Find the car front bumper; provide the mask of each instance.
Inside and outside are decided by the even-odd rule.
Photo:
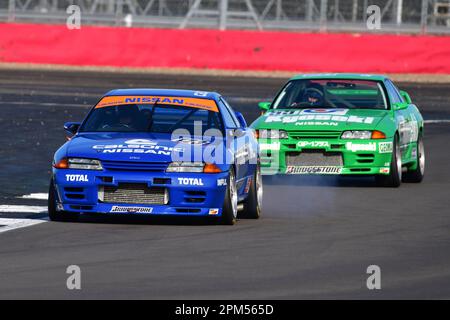
[[[194,173],[173,173],[153,172],[77,170],[73,169],[53,169],[53,177],[57,193],[57,210],[70,212],[116,214],[182,215],[195,216],[221,216],[228,176],[228,172],[214,174]]]
[[[349,140],[335,139],[305,140],[291,139],[273,140],[259,139],[261,159],[261,165],[262,173],[266,175],[277,174],[320,174],[343,175],[385,175],[389,174],[392,155],[392,148],[393,144],[391,139],[375,140]]]

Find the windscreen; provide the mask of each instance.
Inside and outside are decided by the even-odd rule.
[[[125,103],[128,101],[135,101],[137,100],[123,99],[118,101],[116,105],[111,105],[113,102],[104,103],[100,102],[89,115],[79,132],[142,132],[165,133],[171,133],[175,130],[180,129],[188,130],[191,135],[198,134],[204,134],[206,130],[213,128],[223,131],[223,126],[217,108],[207,108],[200,105],[193,107],[176,104],[170,104],[146,99],[144,103]]]
[[[323,79],[315,80],[295,80],[288,83],[277,97],[272,108],[280,109],[311,108],[338,108],[361,109],[387,109],[387,104],[385,94],[381,83],[376,81],[362,80],[345,80]]]

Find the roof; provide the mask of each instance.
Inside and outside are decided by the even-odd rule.
[[[300,74],[293,77],[290,80],[316,79],[333,79],[354,80],[362,80],[383,81],[389,78],[383,75],[362,74],[342,73],[319,73],[317,74]]]
[[[216,100],[220,95],[215,92],[210,92],[195,90],[185,90],[163,89],[155,89],[137,88],[135,89],[120,89],[112,90],[105,94],[105,96],[131,96],[135,95],[144,96],[148,95],[151,96],[157,96],[180,97],[202,98]]]

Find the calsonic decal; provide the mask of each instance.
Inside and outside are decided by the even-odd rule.
[[[158,96],[108,96],[102,98],[100,102],[94,108],[100,108],[114,106],[133,104],[153,104],[156,102],[161,105],[165,104],[195,108],[218,112],[218,108],[214,100],[198,98],[182,97]]]
[[[88,175],[76,174],[66,174],[65,177],[66,177],[66,181],[71,182],[89,182]]]
[[[346,144],[346,148],[347,150],[351,150],[352,152],[367,151],[376,151],[377,146],[375,142],[367,143],[361,143],[347,142]]]
[[[342,171],[342,167],[334,166],[288,166],[286,169],[286,174],[340,174]]]
[[[328,141],[299,141],[296,145],[300,148],[328,148],[330,145]]]
[[[110,213],[151,213],[153,212],[153,208],[151,207],[140,207],[122,206],[113,206],[110,211]]]
[[[389,153],[393,151],[393,143],[391,142],[379,142],[379,153]]]
[[[178,183],[181,185],[186,185],[199,186],[203,186],[204,184],[202,178],[178,178]]]
[[[390,168],[388,167],[386,168],[380,168],[379,173],[388,174],[389,174],[390,170]]]
[[[135,139],[131,140],[127,140],[122,144],[100,145],[94,145],[92,148],[96,150],[100,153],[138,153],[145,154],[166,155],[170,156],[173,151],[181,152],[184,150],[182,148],[162,146],[158,145],[157,142],[145,139]]]
[[[336,113],[329,111],[333,109],[323,109],[328,111],[328,112],[305,112],[309,110],[309,109],[305,110],[287,110],[273,111],[268,113],[265,122],[268,123],[276,122],[287,123],[296,123],[312,121],[320,121],[324,123],[325,126],[328,123],[332,124],[338,122],[356,123],[367,124],[372,124],[375,118],[371,117],[363,117],[351,115],[349,116],[344,115],[349,110],[345,109],[337,109]]]

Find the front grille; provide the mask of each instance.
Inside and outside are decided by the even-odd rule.
[[[102,165],[106,170],[133,171],[139,171],[160,172],[164,172],[169,164],[162,162],[142,162],[120,161],[102,161]]]
[[[119,187],[111,186],[104,186],[100,187],[99,194],[99,199],[106,203],[131,204],[157,204],[162,205],[168,203],[168,193],[166,188],[158,187],[149,187],[145,184],[119,184]]]
[[[319,131],[289,131],[289,135],[291,138],[300,140],[303,139],[336,139],[340,138],[341,134],[341,131],[321,131],[317,130]]]
[[[286,165],[289,166],[343,166],[342,154],[337,152],[324,152],[320,150],[305,150],[302,152],[288,152],[286,155]]]

